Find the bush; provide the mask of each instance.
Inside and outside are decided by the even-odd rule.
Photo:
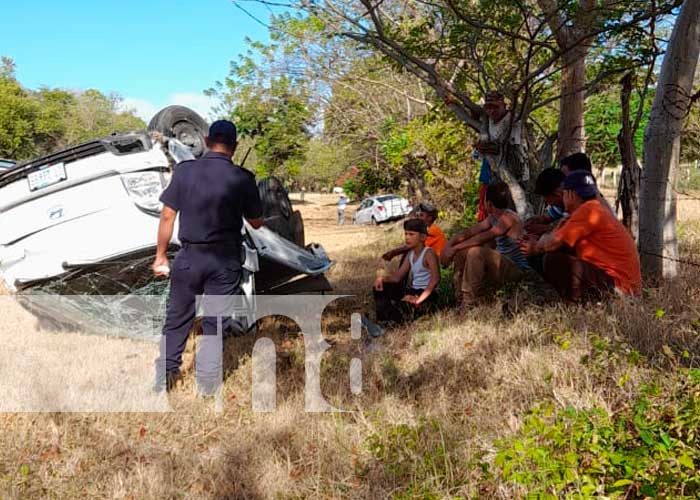
[[[700,477],[696,470],[700,463],[700,370],[687,370],[673,391],[662,391],[656,386],[645,387],[635,404],[615,416],[600,408],[581,410],[568,408],[556,414],[549,406],[537,407],[530,412],[517,435],[498,442],[495,465],[500,468],[504,479],[522,485],[530,496],[537,498],[590,498],[604,496],[608,498],[697,498],[700,494]]]

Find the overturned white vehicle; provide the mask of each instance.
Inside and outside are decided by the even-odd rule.
[[[147,131],[112,135],[26,162],[0,172],[0,278],[8,290],[20,296],[53,295],[71,296],[98,295],[164,295],[168,281],[154,278],[149,268],[154,256],[160,209],[159,196],[168,183],[173,169],[184,159],[202,156],[207,123],[191,110],[178,106],[171,106],[160,111],[151,121]],[[244,225],[243,290],[246,300],[253,304],[255,293],[280,294],[329,291],[330,286],[323,274],[333,265],[320,245],[305,245],[302,219],[298,211],[294,211],[282,184],[274,178],[260,180],[258,186],[264,206],[265,227],[256,230]],[[63,320],[59,311],[38,311]],[[170,251],[176,252],[179,242],[174,238]],[[256,319],[249,316],[244,323],[250,326]]]

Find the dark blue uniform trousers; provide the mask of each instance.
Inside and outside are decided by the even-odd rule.
[[[231,298],[239,293],[241,280],[240,245],[192,245],[184,244],[171,265],[171,286],[163,332],[165,344],[165,352],[161,351],[161,357],[165,357],[165,371],[169,374],[178,373],[182,360],[182,355],[195,318],[198,295],[213,296],[227,296]],[[221,337],[216,334],[228,328],[232,310],[232,302],[214,299],[209,301],[204,297],[206,312],[216,312],[216,316],[205,315],[202,321],[203,337],[200,342],[196,360],[198,381],[203,379],[221,378]],[[162,358],[156,366],[160,371],[163,367]],[[203,352],[207,350],[206,344],[209,344],[209,352]],[[211,346],[220,346],[212,350]]]

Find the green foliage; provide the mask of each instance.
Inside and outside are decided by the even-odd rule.
[[[343,143],[327,142],[319,138],[312,138],[308,144],[303,163],[299,174],[296,179],[300,185],[304,186],[308,189],[318,189],[322,187],[331,187],[342,174],[352,166],[352,160],[350,148],[349,144]]]
[[[38,112],[38,106],[14,79],[0,76],[0,157],[23,159],[32,155],[35,151],[34,140],[35,128]]]
[[[142,120],[134,115],[132,111],[122,111],[122,98],[116,94],[104,94],[98,90],[90,89],[76,95],[73,104],[69,103],[66,109],[67,131],[64,142],[68,144],[83,142],[97,137],[109,135],[115,132],[121,132],[144,129],[146,125]]]
[[[362,197],[364,193],[356,179],[351,178],[346,181],[342,186],[345,193],[352,199],[357,199]]]
[[[446,482],[456,488],[466,483],[463,475],[455,468],[456,460],[456,447],[450,447],[440,422],[435,419],[422,419],[416,424],[381,424],[376,431],[365,439],[365,447],[371,458],[371,462],[366,465],[366,469],[379,465],[389,481],[396,486],[393,498],[400,499],[422,498],[427,499],[444,498],[438,493]]]
[[[587,141],[587,151],[591,156],[593,163],[600,166],[618,166],[621,161],[617,137],[621,128],[621,108],[619,88],[612,88],[589,97],[586,99],[585,122]],[[649,115],[654,95],[651,89],[646,98],[641,120],[634,137],[634,141],[637,157],[641,160],[642,154],[644,131],[648,122]],[[631,120],[634,121],[640,100],[639,94],[634,92],[630,100]]]
[[[464,209],[459,221],[459,226],[463,228],[471,226],[477,222],[480,184],[478,181],[478,175],[471,175],[469,181],[465,182],[463,194],[464,198]]]
[[[300,175],[311,136],[315,110],[306,81],[290,72],[278,70],[277,65],[285,61],[291,46],[279,43],[285,41],[281,34],[275,34],[269,44],[247,40],[249,51],[231,63],[231,71],[225,82],[217,82],[215,87],[206,91],[209,95],[217,97],[220,101],[219,111],[235,122],[242,138],[254,139],[253,144],[256,154],[254,167],[261,176],[275,175],[288,182]],[[297,23],[296,30],[302,26]]]
[[[257,162],[256,169],[263,175],[276,175],[288,179],[296,177],[299,173],[310,136],[309,129],[311,123],[312,113],[307,100],[303,93],[292,87],[292,82],[282,77],[272,82],[269,88],[259,88],[252,84],[238,82],[232,83],[231,91],[237,94],[237,103],[230,116],[239,126],[242,136],[255,137],[254,147],[257,153]]]
[[[435,305],[440,309],[454,306],[457,299],[453,281],[454,271],[453,266],[445,267],[440,266],[440,274],[441,278],[435,291],[437,300]]]
[[[499,441],[495,464],[501,471],[504,479],[521,484],[532,498],[671,498],[696,498],[700,493],[700,476],[696,470],[700,465],[700,370],[687,370],[673,390],[664,392],[655,386],[646,387],[633,406],[613,415],[601,408],[586,410],[570,408],[556,412],[549,406],[537,406],[529,413],[516,436]]]
[[[399,188],[401,181],[399,176],[389,169],[378,169],[368,162],[362,162],[359,166],[359,173],[350,186],[352,192],[359,198],[378,193],[395,191]]]
[[[6,157],[22,160],[94,138],[120,131],[125,131],[145,128],[145,123],[128,111],[122,111],[122,99],[116,95],[105,95],[95,90],[90,90],[80,93],[71,92],[61,89],[45,88],[35,91],[24,89],[14,76],[14,62],[4,57],[0,70],[0,157]]]

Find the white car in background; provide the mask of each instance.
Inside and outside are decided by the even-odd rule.
[[[394,194],[387,194],[369,197],[362,201],[354,215],[353,220],[354,224],[377,224],[402,219],[412,211],[412,208],[406,199]]]

